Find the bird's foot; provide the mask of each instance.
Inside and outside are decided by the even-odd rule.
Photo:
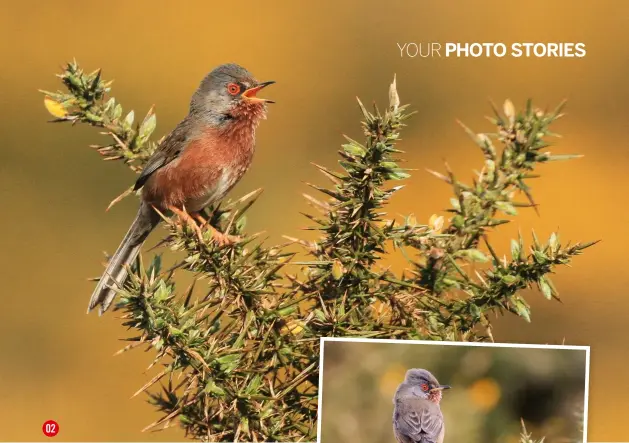
[[[218,245],[223,246],[230,245],[241,241],[241,237],[227,234],[221,232],[214,228],[212,230],[212,238]]]
[[[203,233],[200,226],[196,223],[194,219],[194,215],[192,215],[185,211],[173,206],[167,208],[179,217],[181,221],[187,223],[196,233],[200,241],[204,241],[203,237]]]
[[[170,210],[179,217],[181,221],[186,223],[196,232],[198,237],[201,242],[205,241],[202,227],[208,226],[212,233],[212,239],[220,246],[224,246],[236,243],[240,241],[242,237],[222,233],[208,223],[198,212],[190,213],[186,211],[173,206],[168,208]]]
[[[198,211],[190,214],[200,225],[202,229],[205,225],[208,225],[212,232],[212,237],[215,242],[220,246],[224,246],[232,244],[240,241],[242,239],[240,237],[223,233],[218,230],[214,227],[210,225],[208,220],[204,219],[202,215]]]

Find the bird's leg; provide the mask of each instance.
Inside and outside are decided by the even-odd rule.
[[[220,245],[225,245],[232,244],[241,240],[240,237],[236,236],[229,235],[221,232],[216,228],[210,224],[208,220],[206,220],[202,217],[200,213],[196,212],[190,214],[193,218],[199,222],[202,227],[207,225],[212,232],[212,237],[215,242]]]
[[[241,240],[240,237],[227,234],[221,232],[214,227],[197,212],[188,213],[187,211],[172,206],[167,209],[169,209],[192,227],[196,232],[200,241],[204,241],[202,234],[202,227],[207,225],[211,231],[213,240],[219,245],[222,246],[235,243]],[[200,223],[200,225],[196,223]]]
[[[174,206],[168,206],[168,209],[178,216],[181,220],[186,222],[197,234],[200,241],[203,241],[203,237],[201,229],[190,214],[184,210],[182,210]]]
[[[201,227],[207,224],[209,222],[203,218],[199,212],[194,212],[190,214],[199,224]]]

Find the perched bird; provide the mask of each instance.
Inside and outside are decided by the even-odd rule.
[[[442,391],[451,387],[447,385],[440,385],[436,378],[428,371],[424,369],[409,369],[406,374],[404,382],[399,385],[394,397],[393,431],[398,443],[443,443],[445,428],[443,417],[440,408],[440,403],[442,396]]]
[[[135,185],[134,190],[141,190],[141,202],[137,215],[117,250],[111,258],[90,299],[87,313],[100,304],[100,315],[109,308],[116,294],[115,289],[122,287],[127,277],[128,267],[136,258],[144,241],[161,219],[158,211],[162,213],[172,212],[195,229],[198,235],[203,234],[195,219],[203,226],[207,223],[198,213],[206,207],[221,200],[240,179],[250,166],[254,153],[256,128],[260,120],[266,118],[266,104],[273,101],[257,97],[258,91],[275,82],[259,82],[244,68],[235,64],[224,64],[216,68],[205,77],[192,97],[188,114],[160,144],[147,162]],[[221,245],[237,240],[210,227],[213,239]]]

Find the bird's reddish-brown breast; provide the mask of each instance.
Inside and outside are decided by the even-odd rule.
[[[255,129],[260,118],[264,118],[264,109],[241,109],[242,114],[223,128],[206,127],[199,132],[199,136],[193,139],[182,151],[178,158],[157,171],[147,182],[144,189],[144,199],[159,208],[165,209],[169,206],[184,207],[189,211],[196,211],[223,198],[228,191],[240,180],[251,164],[255,146]]]

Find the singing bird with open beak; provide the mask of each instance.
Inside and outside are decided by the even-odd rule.
[[[141,201],[137,215],[117,250],[111,258],[90,299],[88,312],[100,305],[100,315],[108,309],[116,294],[116,290],[122,288],[127,277],[129,266],[133,263],[150,232],[157,226],[161,219],[159,213],[174,213],[191,226],[202,239],[203,229],[211,229],[213,240],[222,245],[239,240],[212,228],[199,214],[206,206],[219,202],[242,177],[251,164],[255,148],[255,132],[260,120],[266,118],[267,104],[273,101],[256,96],[260,91],[275,82],[258,82],[249,71],[236,64],[224,64],[216,68],[205,77],[192,97],[188,114],[159,145],[144,167],[134,186],[134,190],[141,190]]]

